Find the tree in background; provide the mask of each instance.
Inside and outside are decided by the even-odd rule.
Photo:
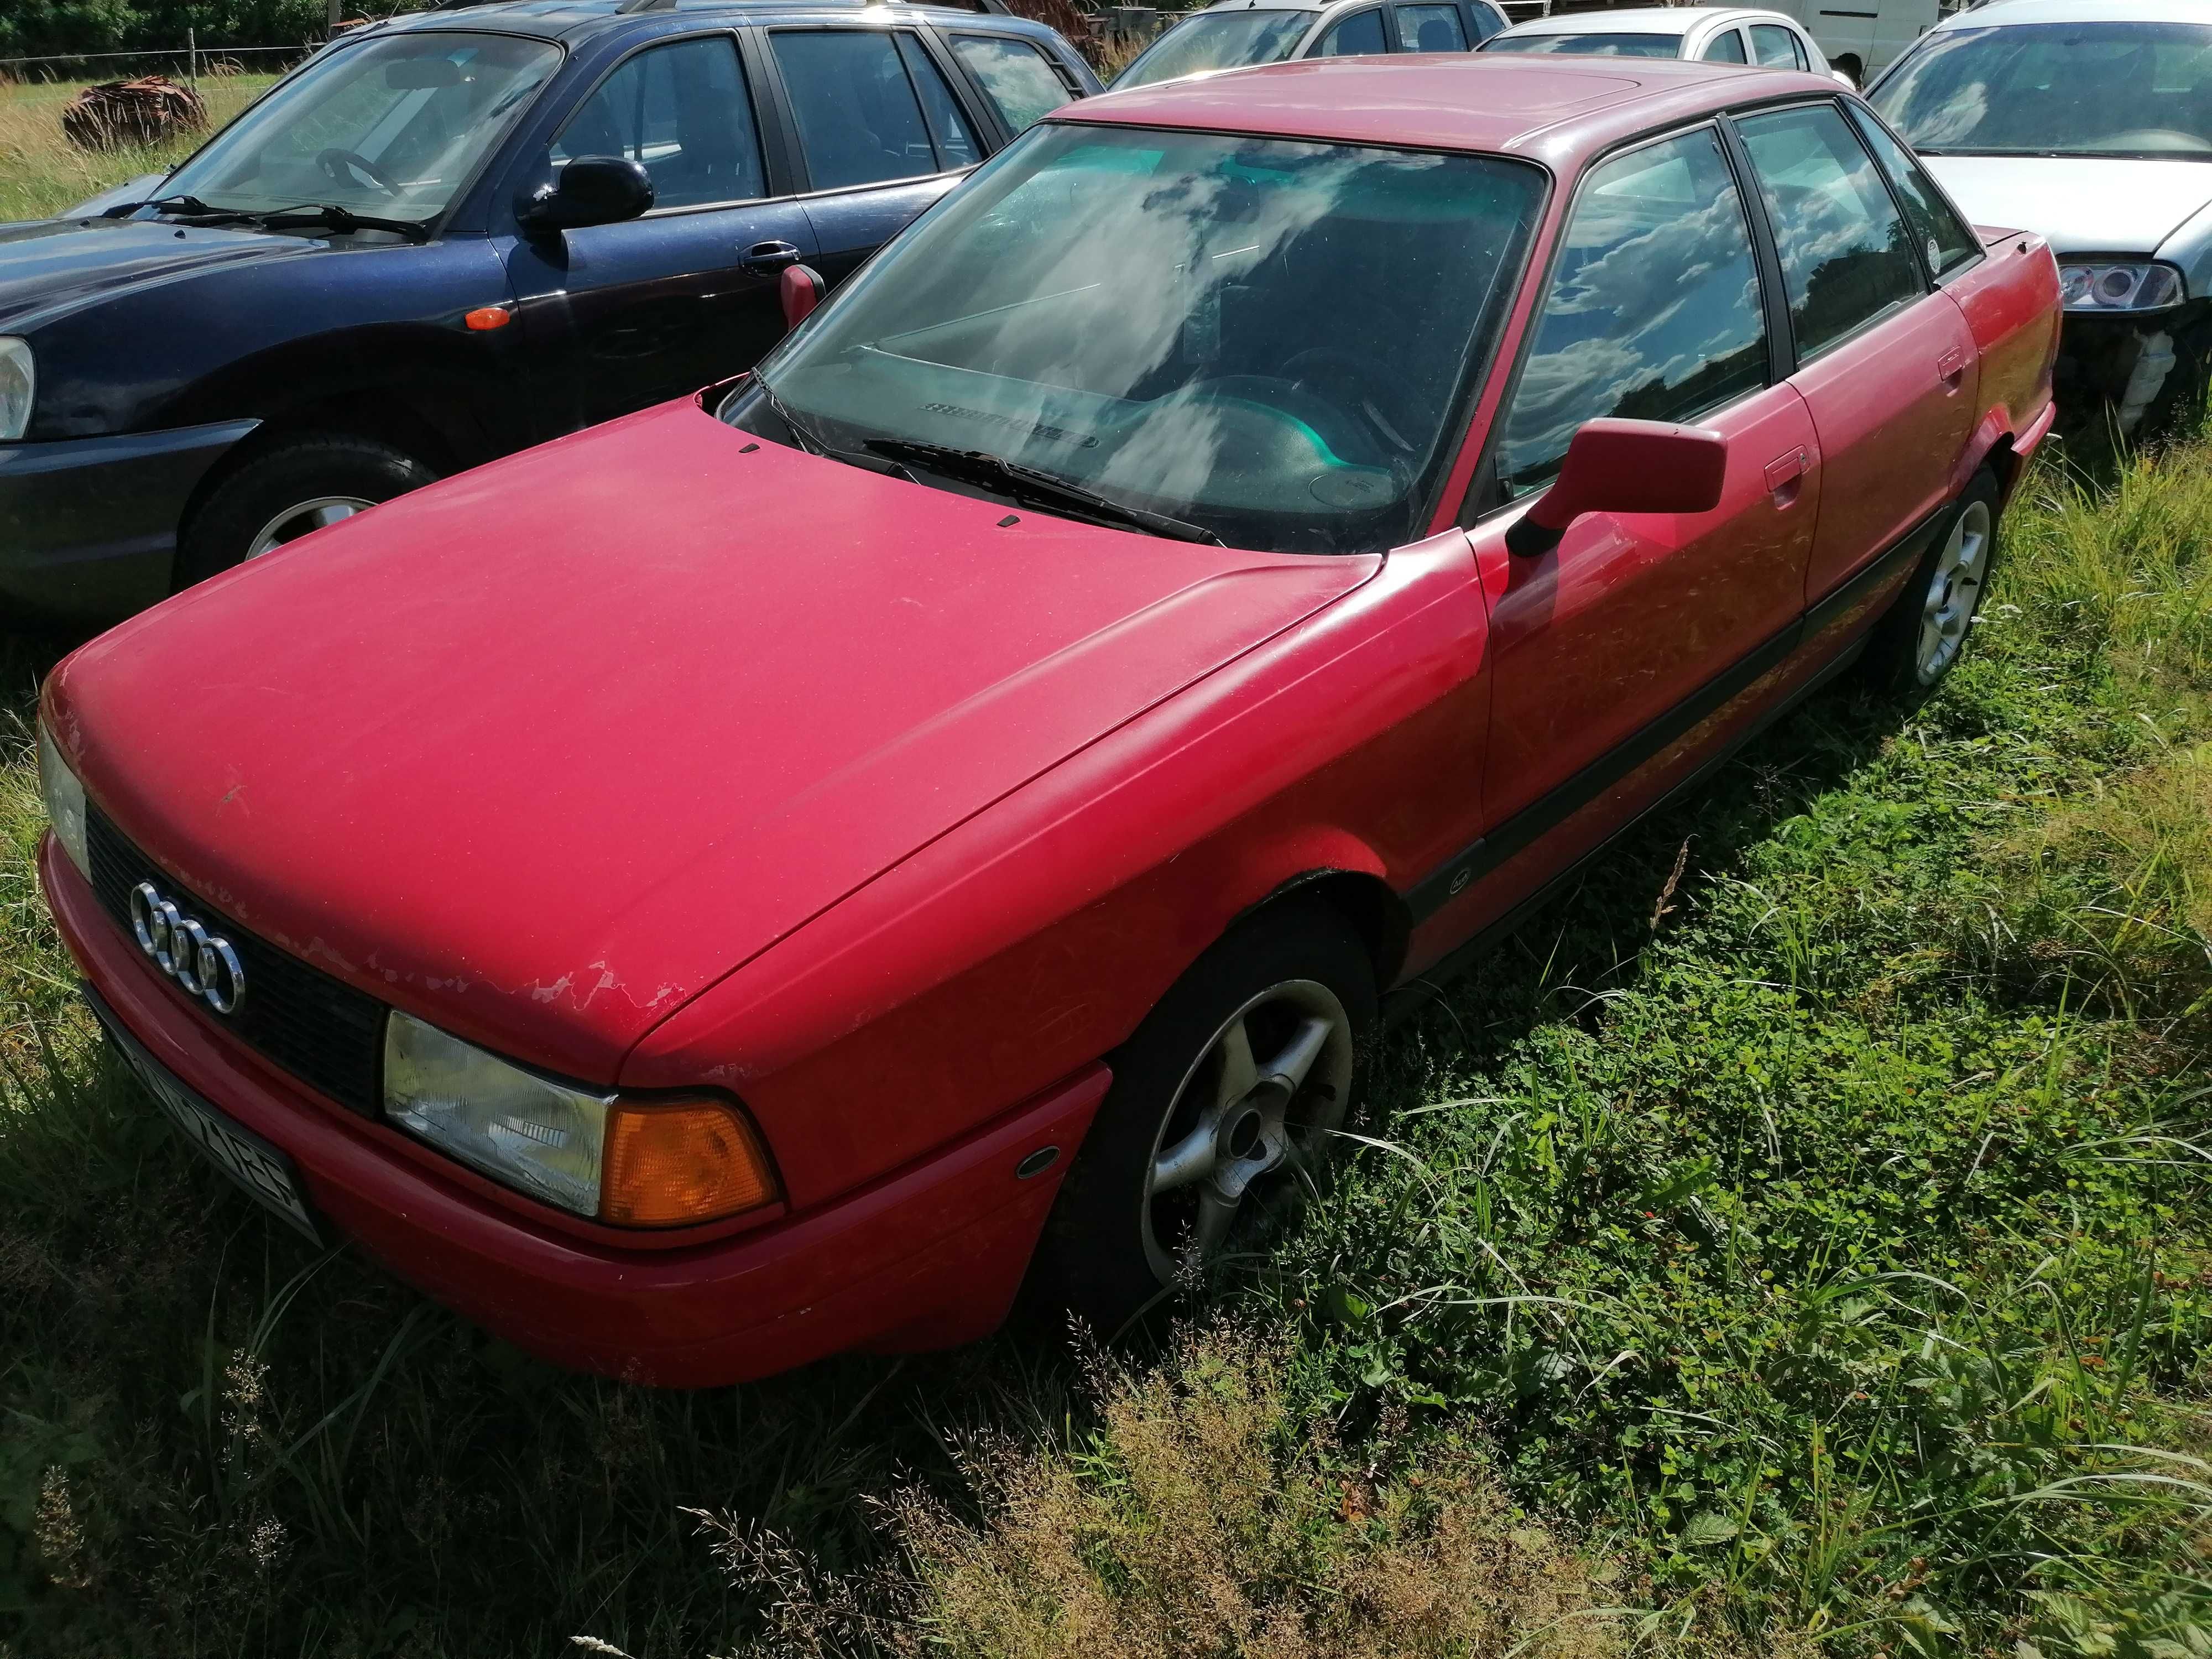
[[[326,31],[327,0],[0,0],[0,58],[180,48],[190,28],[204,47],[285,45],[320,38]],[[418,9],[416,3],[349,0],[347,15],[380,15],[394,9]]]

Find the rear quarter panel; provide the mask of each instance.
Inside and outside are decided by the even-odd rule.
[[[2051,403],[2051,368],[2057,356],[2061,318],[2057,270],[2046,241],[2033,234],[1980,228],[1986,257],[1945,284],[1944,290],[1965,315],[1979,354],[1978,422],[1955,483],[1962,486],[1999,443],[2022,441]]]
[[[1376,578],[1283,637],[1131,722],[927,847],[726,978],[647,1034],[622,1068],[624,1087],[720,1085],[746,1100],[777,1156],[793,1206],[801,1210],[898,1168],[974,1130],[1123,1042],[1176,976],[1241,914],[1301,873],[1352,870],[1401,890],[1456,846],[1479,812],[1480,753],[1488,711],[1484,611],[1467,538],[1456,530],[1391,556]]]

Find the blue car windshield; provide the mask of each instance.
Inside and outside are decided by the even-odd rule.
[[[1310,10],[1255,9],[1200,14],[1173,26],[1127,67],[1113,83],[1115,89],[1155,83],[1202,72],[1276,62],[1287,58],[1318,15]]]
[[[1235,546],[1337,553],[1385,548],[1422,534],[1425,506],[1462,433],[1462,389],[1488,349],[1519,273],[1544,186],[1534,168],[1509,159],[1180,131],[1114,130],[1071,123],[1037,127],[888,246],[838,298],[763,362],[759,380],[826,445],[854,452],[886,441],[988,453],[1129,506],[1185,520]]]
[[[164,197],[190,196],[216,210],[269,213],[305,204],[337,205],[357,214],[427,222],[444,211],[513,120],[560,64],[561,52],[551,44],[494,34],[423,30],[376,37],[329,52],[271,90],[163,183]]]

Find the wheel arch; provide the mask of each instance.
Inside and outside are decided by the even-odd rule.
[[[1260,915],[1295,902],[1318,902],[1338,912],[1355,929],[1373,964],[1378,994],[1394,985],[1406,961],[1413,921],[1405,900],[1374,870],[1322,866],[1304,869],[1280,881],[1264,896],[1235,913],[1224,933]]]

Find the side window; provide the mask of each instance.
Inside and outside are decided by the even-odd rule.
[[[1973,259],[1982,251],[1979,239],[1936,188],[1915,156],[1862,108],[1847,105],[1861,133],[1896,187],[1914,233],[1920,240],[1930,270],[1946,275]]]
[[[956,35],[951,38],[955,51],[981,86],[1011,131],[1021,131],[1048,113],[1071,100],[1071,93],[1040,50],[1025,41],[1001,36]]]
[[[1465,52],[1469,48],[1457,5],[1449,3],[1397,5],[1393,9],[1401,52]]]
[[[1604,416],[1688,421],[1765,386],[1769,370],[1765,315],[1745,209],[1716,132],[1707,127],[1615,158],[1592,171],[1575,201],[1545,305],[1502,428],[1498,474],[1512,495],[1537,488],[1555,475],[1575,429],[1588,420]]]
[[[627,59],[573,112],[550,149],[556,167],[580,155],[614,155],[640,161],[653,177],[656,208],[686,207],[757,198],[767,191],[753,109],[732,39],[721,35],[649,48]]]
[[[1796,50],[1791,31],[1783,27],[1772,24],[1755,24],[1749,28],[1757,63],[1788,68],[1803,68],[1802,54]]]
[[[1739,64],[1746,64],[1747,58],[1740,31],[1732,27],[1714,37],[1702,55],[1702,61]]]
[[[1345,18],[1329,28],[1310,56],[1322,57],[1380,54],[1389,51],[1380,9],[1370,9]]]
[[[931,134],[936,144],[941,169],[972,167],[981,160],[981,150],[967,118],[941,70],[914,33],[901,30],[896,36],[899,50],[912,81],[921,96]]]
[[[1909,303],[1923,291],[1919,266],[1911,252],[1910,232],[1866,149],[1854,137],[1836,105],[1824,102],[1744,118],[1738,125],[1772,222],[1799,356],[1808,358],[1893,307]]]
[[[1509,25],[1503,14],[1485,0],[1471,0],[1468,9],[1473,19],[1474,40],[1478,44],[1503,31]]]
[[[878,29],[772,30],[769,38],[790,100],[813,187],[829,189],[929,174],[941,170],[921,104],[891,32]]]

